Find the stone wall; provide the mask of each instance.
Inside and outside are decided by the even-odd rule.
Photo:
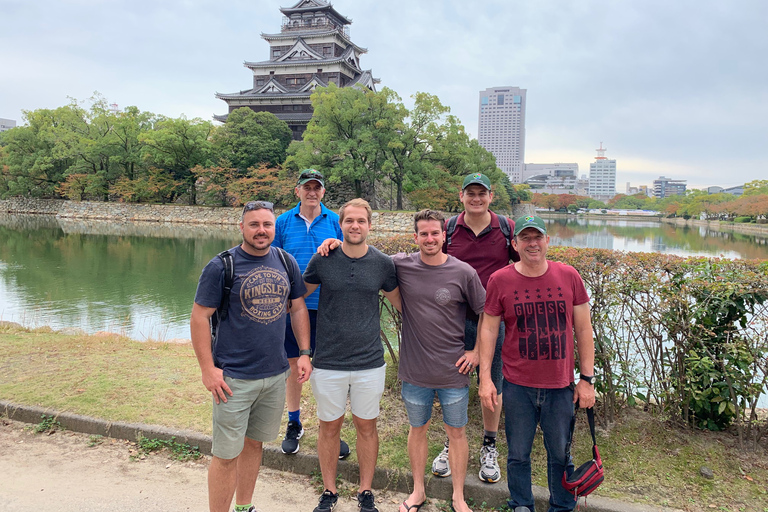
[[[100,220],[123,223],[128,222],[177,223],[232,225],[239,224],[242,208],[168,205],[132,204],[123,203],[35,199],[25,198],[12,198],[7,200],[0,200],[0,213],[50,215],[62,219]],[[382,232],[413,233],[413,212],[374,211],[373,215],[372,230]],[[533,213],[533,207],[529,205],[518,205],[515,210],[514,217]]]
[[[768,235],[768,224],[737,223],[716,221],[695,219],[673,218],[660,218],[661,222],[682,226],[706,227],[715,231],[743,233],[753,235]]]

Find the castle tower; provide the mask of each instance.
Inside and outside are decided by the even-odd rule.
[[[353,44],[348,31],[351,20],[342,15],[329,3],[323,0],[301,0],[292,7],[280,9],[284,16],[280,33],[260,35],[270,46],[269,60],[256,62],[245,62],[244,66],[253,72],[253,88],[235,93],[216,93],[216,97],[227,103],[229,112],[242,107],[248,107],[254,110],[271,112],[288,124],[292,131],[294,140],[300,140],[312,115],[310,96],[316,86],[323,87],[333,83],[340,87],[347,87],[359,84],[373,90],[380,80],[372,76],[371,70],[361,70],[359,59],[368,50]],[[225,121],[226,115],[214,116],[216,120]]]

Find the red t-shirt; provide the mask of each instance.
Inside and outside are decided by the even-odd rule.
[[[491,211],[491,224],[476,236],[471,228],[464,223],[464,211],[458,215],[455,232],[451,235],[451,242],[450,246],[445,242],[443,248],[443,252],[455,257],[460,260],[466,262],[476,270],[484,287],[486,287],[491,274],[509,264],[510,259],[517,262],[520,258],[509,243],[509,247],[499,225],[498,216]],[[511,229],[510,236],[514,229],[514,221],[508,220]]]
[[[574,342],[573,307],[589,302],[589,297],[581,277],[573,267],[559,262],[548,261],[548,269],[542,276],[528,277],[521,274],[511,265],[494,273],[488,281],[486,302],[484,311],[489,315],[502,317],[506,327],[504,344],[502,350],[503,375],[508,381],[522,386],[553,389],[568,387],[574,380]]]

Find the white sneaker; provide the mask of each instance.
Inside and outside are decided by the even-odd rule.
[[[448,477],[451,473],[448,454],[449,454],[449,447],[447,441],[443,449],[439,455],[433,460],[432,467],[432,473],[439,477]]]
[[[481,468],[479,472],[479,477],[481,481],[492,483],[498,482],[501,478],[500,468],[497,461],[498,455],[495,445],[486,445],[481,448],[480,462]]]

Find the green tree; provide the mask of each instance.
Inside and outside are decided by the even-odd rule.
[[[292,133],[288,125],[269,112],[256,112],[247,107],[242,107],[229,113],[225,124],[213,133],[213,149],[218,159],[226,161],[243,173],[249,168],[264,163],[274,166],[282,164],[286,157],[286,151],[291,141]]]
[[[196,204],[196,189],[195,185],[196,177],[192,170],[197,166],[210,166],[212,158],[212,144],[210,138],[213,127],[212,123],[196,118],[188,120],[183,116],[179,118],[167,118],[161,117],[155,124],[154,130],[143,133],[139,140],[144,144],[143,155],[144,160],[152,167],[165,171],[168,179],[179,184],[176,190],[167,200],[171,200],[183,190],[189,193],[189,204]]]

